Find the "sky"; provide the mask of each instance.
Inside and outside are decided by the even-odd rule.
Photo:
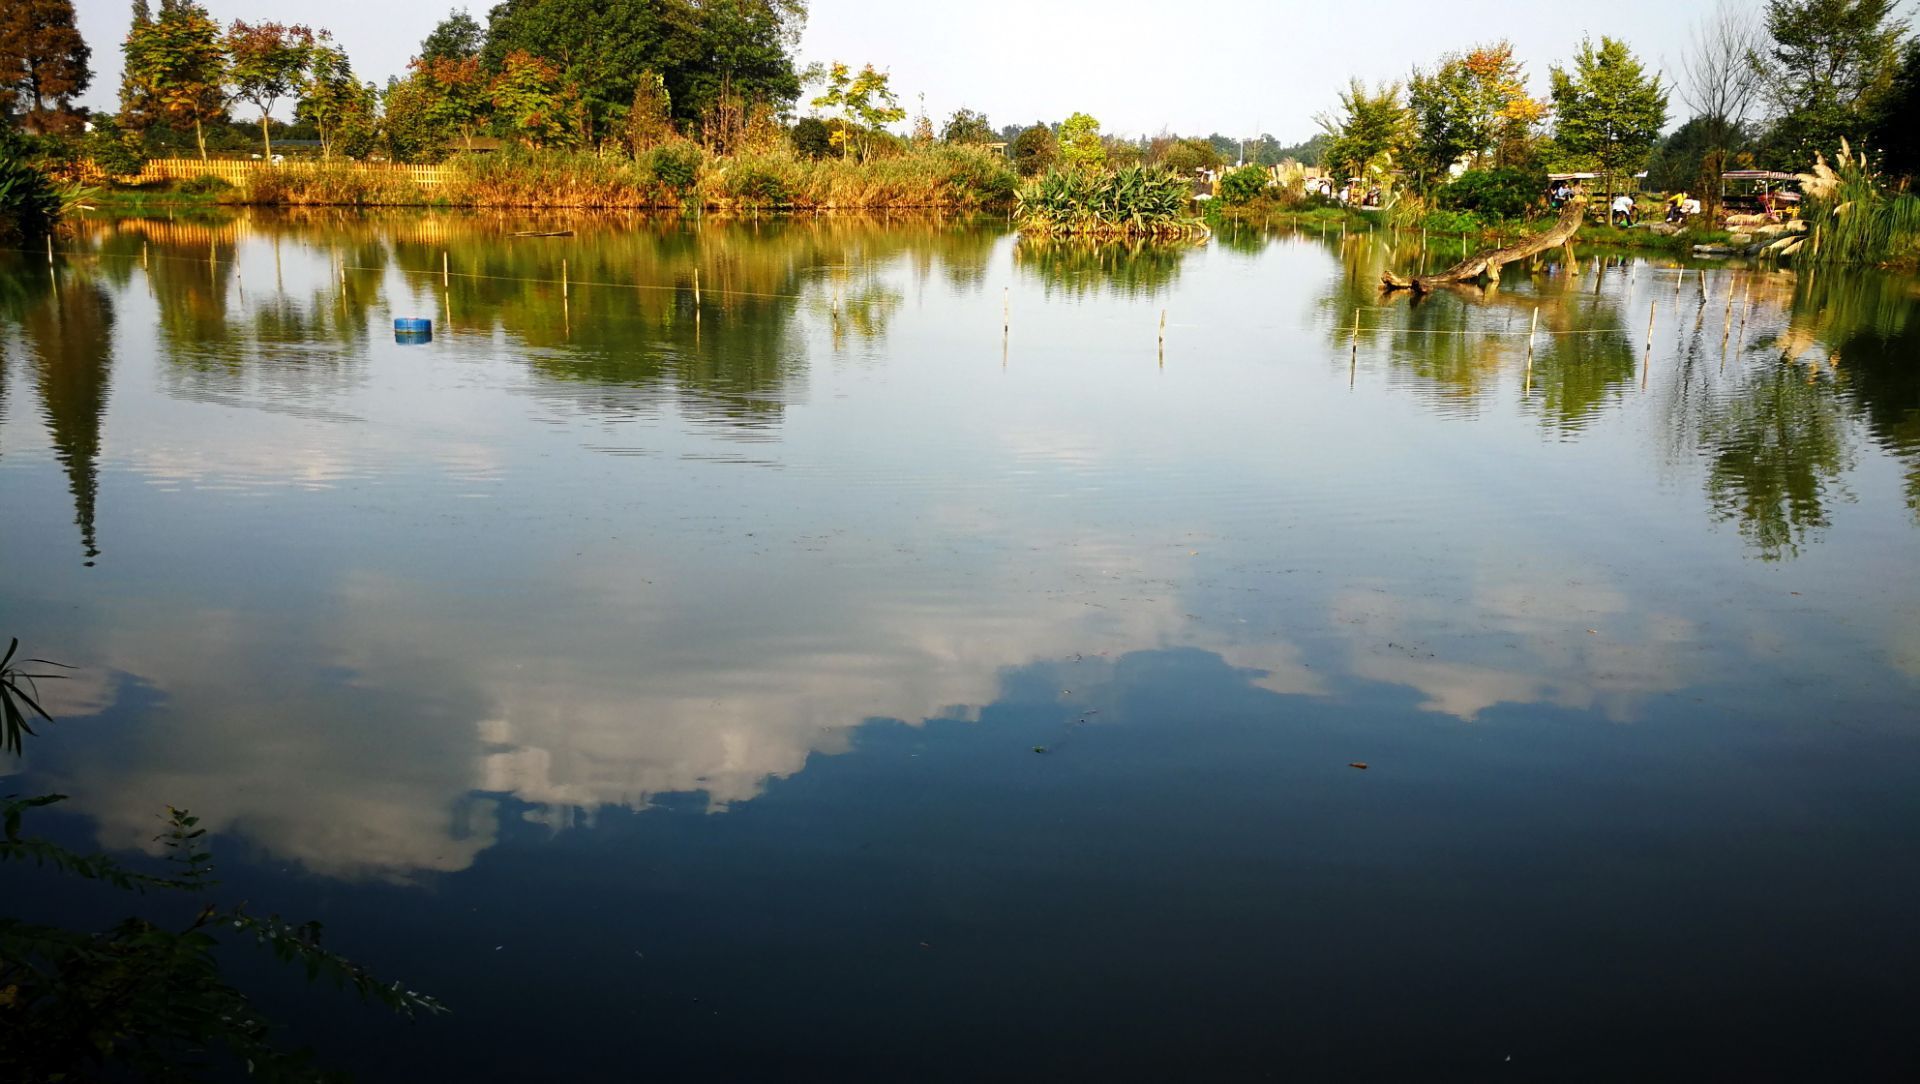
[[[1367,3],[1224,0],[1189,7],[1160,0],[978,0],[965,4],[902,3],[898,0],[814,0],[800,51],[801,62],[839,60],[885,68],[910,115],[922,105],[938,120],[962,105],[985,112],[996,127],[1090,112],[1112,133],[1272,134],[1287,144],[1307,139],[1348,78],[1401,79],[1414,64],[1429,64],[1439,54],[1503,36],[1513,41],[1539,96],[1545,96],[1548,65],[1566,63],[1583,35],[1623,37],[1648,66],[1674,73],[1693,27],[1713,9],[1710,0],[1616,0],[1600,3],[1514,3],[1509,0],[1371,0]],[[202,0],[217,20],[300,22],[332,30],[363,77],[380,83],[403,69],[420,41],[449,10],[464,6],[483,22],[489,4],[416,0]],[[130,0],[75,0],[80,28],[93,48],[95,79],[82,104],[116,109],[121,43],[129,21]],[[1674,124],[1685,110],[1676,96]]]

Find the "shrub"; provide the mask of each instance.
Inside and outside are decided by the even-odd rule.
[[[1422,220],[1421,224],[1425,228],[1439,234],[1460,233],[1476,233],[1482,231],[1487,225],[1486,221],[1478,214],[1468,211],[1457,211],[1439,210],[1428,213]]]
[[[739,156],[725,168],[723,190],[732,201],[758,206],[773,207],[789,206],[794,200],[786,173],[794,163],[768,158]]]
[[[1223,163],[1218,151],[1208,139],[1182,139],[1165,148],[1158,164],[1182,173],[1190,173],[1203,169],[1215,169]]]
[[[660,184],[677,192],[684,192],[692,188],[698,178],[704,157],[698,146],[689,142],[679,141],[658,147],[649,153],[646,160],[647,172]]]
[[[1017,172],[1023,177],[1034,176],[1050,168],[1058,160],[1058,148],[1052,132],[1043,125],[1035,125],[1024,130],[1016,137],[1010,149],[1010,157]]]
[[[1267,190],[1271,177],[1265,168],[1257,166],[1246,166],[1226,173],[1220,180],[1219,197],[1225,204],[1237,206],[1247,204],[1259,197]]]
[[[1542,205],[1547,179],[1543,173],[1512,169],[1470,170],[1439,189],[1435,200],[1442,209],[1477,212],[1484,216],[1501,219],[1526,217]]]
[[[834,152],[829,125],[817,117],[804,117],[795,123],[791,133],[792,142],[797,153],[806,158],[819,159],[830,155]]]
[[[61,211],[61,200],[51,179],[35,160],[35,146],[30,138],[0,124],[0,240],[21,241],[39,237],[50,231],[57,222]]]
[[[210,175],[204,175],[179,182],[178,191],[188,194],[199,195],[215,195],[229,191],[234,187],[222,178]]]

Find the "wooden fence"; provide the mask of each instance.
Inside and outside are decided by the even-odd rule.
[[[310,172],[325,168],[389,176],[402,176],[424,187],[437,186],[451,179],[452,171],[445,166],[355,162],[322,163],[308,160],[275,163],[261,160],[152,159],[146,162],[142,172],[132,179],[137,183],[182,180],[211,176],[236,186],[243,185],[250,177],[267,171]]]

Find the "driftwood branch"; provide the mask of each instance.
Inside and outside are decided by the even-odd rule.
[[[1522,239],[1510,245],[1476,254],[1439,273],[1409,279],[1389,272],[1383,276],[1383,286],[1389,290],[1410,289],[1418,293],[1425,293],[1439,286],[1478,281],[1497,276],[1502,266],[1569,244],[1584,221],[1586,202],[1583,198],[1574,198],[1565,203],[1555,224],[1546,231]]]

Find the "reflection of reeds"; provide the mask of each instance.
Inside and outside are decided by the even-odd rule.
[[[1104,287],[1125,294],[1153,293],[1170,285],[1179,277],[1180,266],[1189,244],[1151,240],[1107,240],[1085,237],[1046,237],[1029,235],[1021,238],[1016,251],[1017,267],[1039,278],[1049,290],[1059,288],[1076,297]]]

